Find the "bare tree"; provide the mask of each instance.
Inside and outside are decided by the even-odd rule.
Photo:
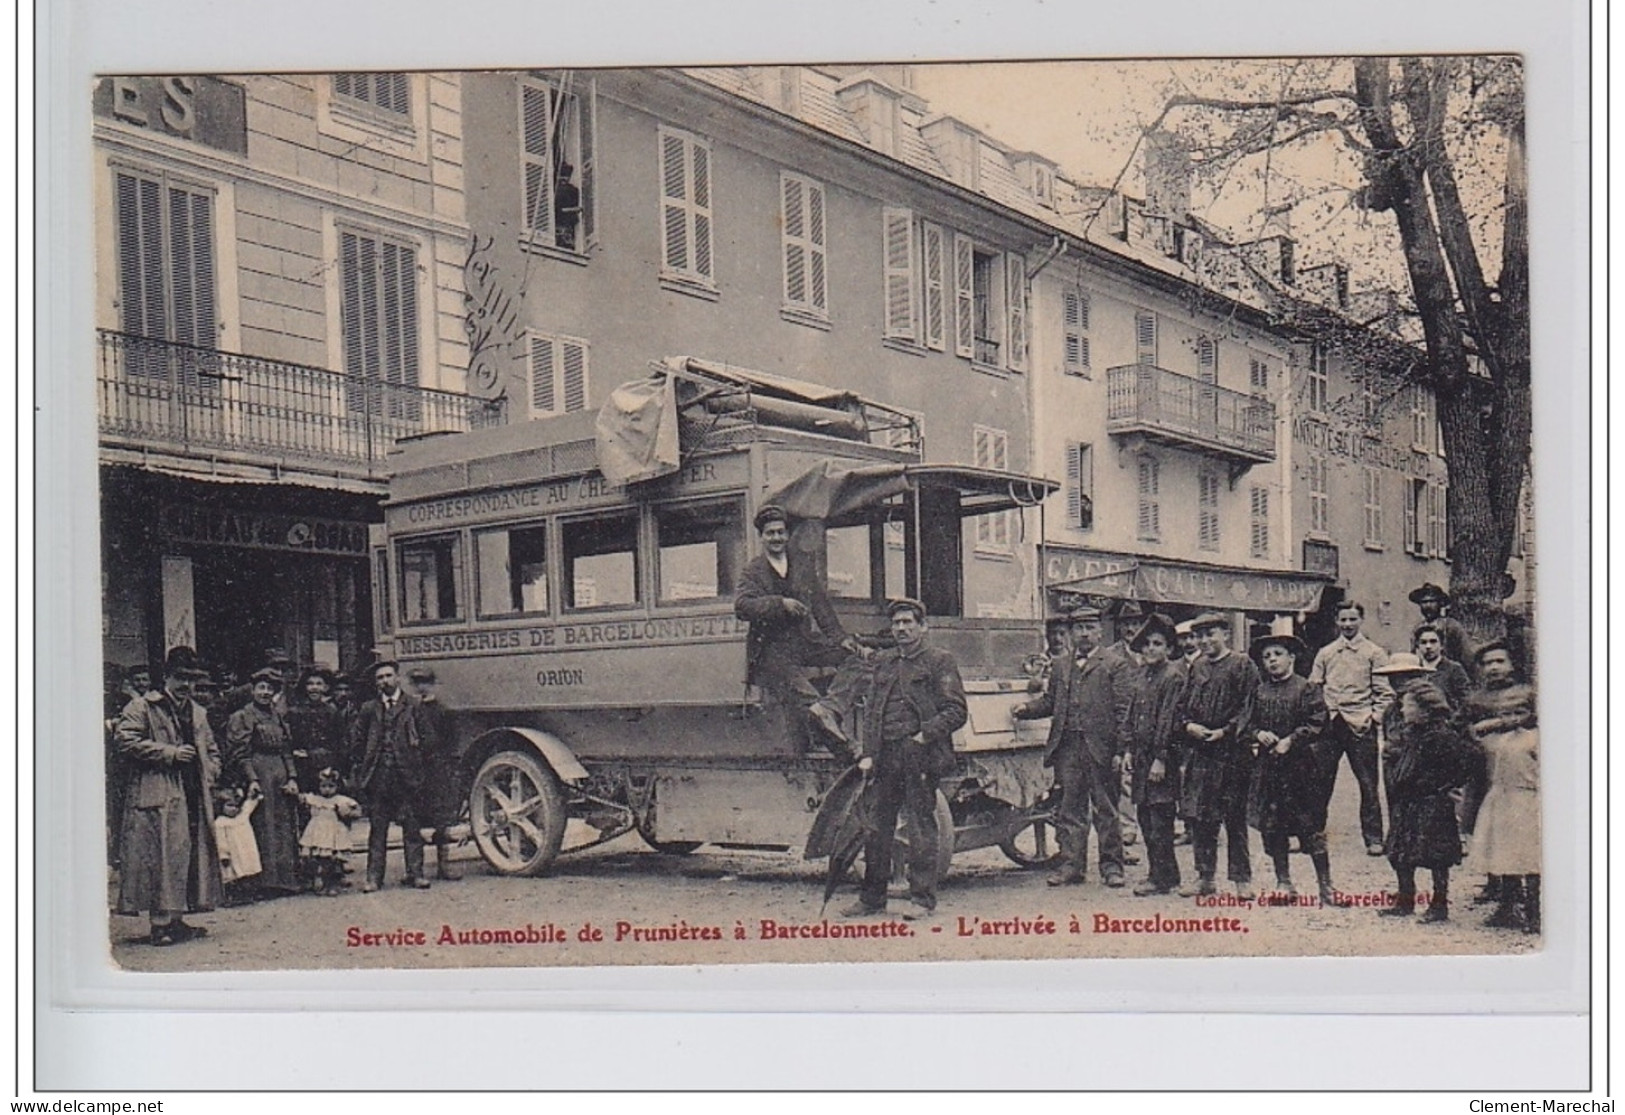
[[[1501,636],[1507,624],[1501,607],[1529,459],[1531,426],[1527,209],[1522,72],[1519,59],[1507,57],[1371,58],[1343,62],[1285,63],[1277,89],[1224,97],[1186,89],[1170,95],[1152,128],[1171,127],[1187,134],[1195,160],[1227,174],[1240,162],[1264,160],[1266,182],[1271,158],[1293,146],[1330,143],[1358,161],[1360,180],[1347,199],[1371,214],[1390,215],[1394,224],[1422,333],[1423,349],[1367,344],[1357,355],[1389,374],[1429,387],[1435,395],[1450,474],[1449,530],[1453,611],[1478,641]],[[1328,329],[1330,316],[1300,302],[1298,324],[1317,339]],[[1358,346],[1358,329],[1342,329],[1346,342]]]

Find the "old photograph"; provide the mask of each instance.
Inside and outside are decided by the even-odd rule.
[[[138,972],[1054,959],[1525,954],[1543,949],[1543,825],[1539,750],[1524,64],[1515,54],[759,65],[497,71],[105,74],[93,86],[95,389],[100,493],[107,941],[114,964]]]

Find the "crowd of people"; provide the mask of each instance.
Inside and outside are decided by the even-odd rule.
[[[264,664],[241,685],[231,671],[206,669],[193,649],[182,646],[168,652],[159,678],[145,665],[124,671],[108,694],[107,720],[110,857],[118,875],[118,913],[149,916],[151,945],[167,946],[205,935],[205,928],[184,922],[182,914],[308,891],[330,897],[349,888],[350,825],[365,813],[370,818],[363,892],[376,891],[384,882],[388,827],[397,822],[403,834],[406,886],[428,888],[425,829],[436,851],[435,877],[455,880],[448,843],[458,814],[455,744],[432,669],[417,665],[408,674],[413,692],[403,690],[397,663],[379,660],[365,673],[371,697],[357,702],[352,680],[320,665],[298,670],[280,647],[266,650]]]
[[[1116,613],[1121,639],[1107,644],[1102,610],[1083,607],[1051,626],[1042,695],[1014,711],[1017,718],[1051,718],[1047,757],[1061,790],[1056,824],[1060,855],[1052,886],[1084,882],[1089,834],[1095,832],[1100,879],[1107,887],[1125,887],[1125,834],[1143,833],[1149,872],[1134,894],[1216,895],[1219,837],[1224,836],[1227,877],[1240,900],[1255,900],[1250,830],[1257,831],[1276,878],[1266,901],[1298,903],[1290,866],[1293,851],[1311,858],[1321,905],[1349,903],[1333,882],[1326,831],[1328,810],[1345,757],[1358,786],[1360,835],[1369,856],[1386,856],[1395,874],[1394,900],[1380,911],[1387,917],[1411,917],[1418,911],[1417,871],[1430,872],[1421,923],[1448,921],[1451,870],[1466,861],[1486,878],[1473,902],[1495,904],[1485,925],[1539,933],[1541,864],[1537,726],[1533,690],[1517,678],[1511,649],[1500,640],[1471,648],[1461,624],[1447,615],[1448,593],[1431,583],[1411,594],[1422,614],[1406,651],[1391,654],[1364,634],[1365,609],[1352,600],[1337,607],[1337,637],[1313,654],[1295,634],[1271,633],[1255,639],[1245,656],[1230,649],[1230,617],[1210,612],[1178,625],[1164,613],[1141,618],[1133,605]],[[1195,879],[1182,878],[1175,847],[1192,845]],[[1447,654],[1447,647],[1468,656],[1472,669]]]

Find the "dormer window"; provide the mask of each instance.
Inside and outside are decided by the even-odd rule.
[[[1036,162],[1032,164],[1032,193],[1039,202],[1053,208],[1055,204],[1055,179],[1054,172],[1048,167]]]

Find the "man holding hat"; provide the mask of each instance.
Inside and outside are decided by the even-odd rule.
[[[859,902],[842,912],[849,917],[873,916],[885,912],[899,813],[906,808],[911,830],[908,870],[910,905],[904,920],[927,919],[935,912],[938,852],[936,809],[939,782],[953,767],[952,733],[968,721],[967,703],[958,666],[949,652],[928,645],[925,606],[915,599],[894,600],[887,608],[896,645],[876,655],[860,736],[864,752],[858,764],[874,781],[873,825],[864,846],[865,872]]]
[[[1408,600],[1417,605],[1423,619],[1411,635],[1413,648],[1422,626],[1431,625],[1439,631],[1443,641],[1443,652],[1445,657],[1460,664],[1468,660],[1469,641],[1464,627],[1456,620],[1444,614],[1451,602],[1448,592],[1437,584],[1426,582],[1408,594]]]
[[[1085,881],[1088,835],[1092,816],[1103,883],[1111,888],[1124,886],[1124,851],[1117,805],[1121,785],[1120,764],[1127,741],[1129,678],[1102,643],[1102,618],[1099,609],[1084,606],[1071,612],[1072,653],[1056,662],[1043,695],[1012,710],[1017,719],[1052,718],[1044,763],[1054,768],[1062,795],[1055,822],[1061,850],[1061,866],[1046,880],[1051,886],[1074,885]]]
[[[1181,890],[1182,896],[1214,895],[1220,827],[1225,829],[1229,879],[1234,883],[1237,895],[1245,900],[1254,897],[1246,813],[1252,761],[1251,738],[1246,734],[1259,681],[1258,671],[1247,657],[1232,652],[1228,644],[1230,620],[1218,613],[1203,613],[1191,621],[1203,651],[1191,669],[1180,716],[1182,731],[1191,748],[1182,788],[1181,811],[1191,831],[1198,882]]]
[[[1141,665],[1132,673],[1127,729],[1132,764],[1131,795],[1144,836],[1149,867],[1148,878],[1134,888],[1135,895],[1144,896],[1170,893],[1180,885],[1180,874],[1174,851],[1174,819],[1179,798],[1178,715],[1187,674],[1183,664],[1169,659],[1177,638],[1171,618],[1158,612],[1149,617],[1129,641],[1129,648],[1141,657]]]
[[[131,771],[120,824],[120,882],[116,908],[120,914],[149,913],[151,945],[166,946],[205,936],[206,929],[185,923],[183,913],[212,910],[222,899],[223,885],[213,825],[213,793],[222,765],[204,710],[191,699],[191,686],[203,672],[191,647],[174,647],[165,660],[163,689],[135,697],[125,706],[114,729],[116,749]]]
[[[436,854],[436,877],[445,880],[457,880],[461,876],[450,864],[450,829],[458,820],[462,806],[456,759],[456,742],[452,714],[438,698],[437,676],[432,667],[420,663],[409,668],[408,675],[417,698],[425,768],[424,791],[419,808],[419,817],[432,828],[432,841]]]
[[[1326,837],[1326,812],[1319,785],[1319,767],[1314,750],[1326,728],[1328,715],[1320,689],[1295,672],[1297,663],[1309,657],[1307,647],[1292,634],[1268,634],[1254,641],[1251,650],[1264,675],[1255,696],[1247,731],[1257,755],[1248,799],[1248,820],[1261,834],[1264,850],[1273,862],[1277,889],[1286,899],[1297,895],[1290,873],[1289,847],[1291,838],[1297,838],[1314,865],[1322,906],[1339,906],[1347,904],[1332,883]]]
[[[418,702],[400,689],[398,664],[392,660],[379,660],[370,668],[377,696],[363,705],[353,725],[351,751],[361,756],[356,774],[356,784],[366,798],[369,818],[367,876],[362,888],[366,893],[378,890],[384,882],[389,824],[399,822],[403,835],[406,885],[423,889],[431,885],[424,873],[424,845],[419,807],[425,770]]]
[[[764,552],[745,565],[735,597],[735,615],[748,623],[746,681],[768,693],[791,717],[793,738],[804,747],[810,718],[839,745],[851,746],[842,722],[851,705],[851,694],[863,671],[858,643],[844,631],[811,559],[791,552],[789,516],[783,508],[769,503],[753,517]],[[821,696],[806,677],[807,668],[838,668],[827,694]]]

